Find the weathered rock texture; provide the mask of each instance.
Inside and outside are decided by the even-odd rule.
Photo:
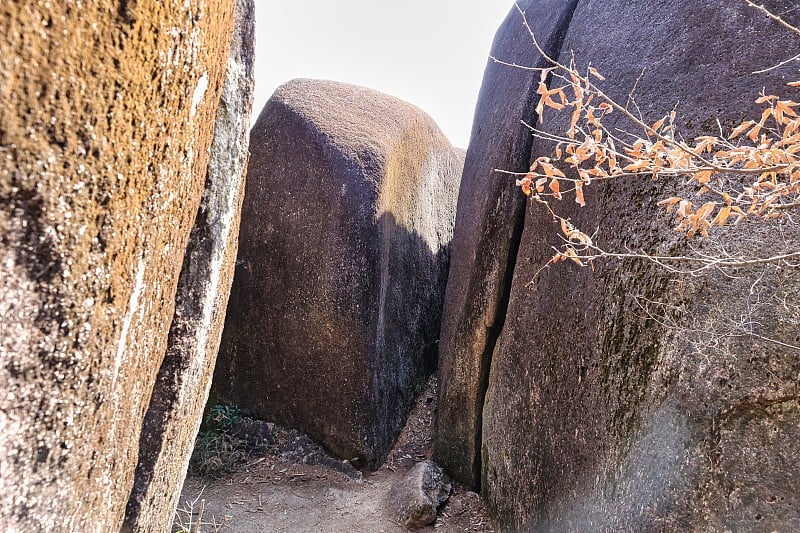
[[[296,80],[281,87],[265,106],[251,134],[251,159],[242,214],[240,249],[215,380],[219,395],[258,415],[305,431],[345,459],[359,457],[362,464],[375,467],[385,455],[402,426],[417,389],[434,368],[440,316],[458,183],[463,162],[429,117],[411,105],[370,90],[332,82]]]
[[[237,254],[239,219],[244,190],[244,177],[247,166],[250,122],[253,94],[254,18],[253,0],[237,0],[233,33],[225,77],[216,116],[203,198],[190,238],[179,280],[174,318],[169,333],[167,352],[158,375],[140,438],[138,467],[126,514],[124,530],[145,532],[165,530],[171,524],[210,388]]]
[[[741,279],[714,274],[701,278],[679,277],[647,262],[611,262],[583,270],[568,263],[539,272],[559,243],[556,227],[540,208],[527,209],[503,331],[493,354],[483,415],[482,456],[483,489],[504,530],[585,531],[796,530],[800,524],[800,471],[794,459],[800,451],[799,358],[796,346],[800,276],[796,269],[739,272]],[[727,131],[745,117],[761,115],[753,101],[761,90],[786,94],[787,70],[750,74],[800,52],[800,43],[745,3],[678,0],[667,5],[641,0],[579,0],[558,57],[568,63],[572,52],[583,68],[589,61],[609,78],[602,86],[613,97],[624,103],[644,68],[635,97],[647,121],[656,121],[679,102],[680,130],[688,137],[717,132],[716,116]],[[663,254],[686,252],[685,239],[669,229],[670,221],[655,202],[674,192],[674,182],[623,180],[589,186],[586,209],[566,200],[556,207],[581,228],[601,228],[597,240],[607,249],[643,248]],[[785,244],[797,249],[798,229],[792,224],[751,224],[728,228],[722,235],[732,252],[766,257]],[[529,2],[526,11],[536,30],[550,13],[546,3]],[[550,112],[546,128],[563,132],[569,117]],[[725,335],[736,320],[745,320],[755,335]],[[787,1],[767,4],[796,23],[800,20]],[[532,156],[551,155],[552,146],[536,141]],[[533,49],[517,63],[532,64],[538,59]],[[461,253],[455,240],[454,259]]]
[[[534,125],[535,95],[539,74],[498,64],[489,60],[479,98],[458,201],[457,217],[452,246],[452,258],[443,314],[440,350],[440,403],[435,444],[435,458],[458,481],[477,489],[480,481],[480,458],[482,411],[492,352],[504,323],[510,285],[523,223],[525,199],[510,176],[498,174],[493,170],[528,171],[532,137],[521,121]],[[548,65],[533,53],[530,36],[520,23],[519,13],[514,8],[498,32],[492,50],[492,55],[502,61],[542,67]],[[541,6],[531,23],[545,51],[557,53],[577,0],[572,1],[520,2],[521,7]]]
[[[0,521],[10,531],[114,531],[120,528],[133,481],[142,426],[167,345],[177,283],[191,228],[201,202],[215,114],[228,55],[234,1],[214,0],[176,4],[151,1],[121,2],[90,0],[81,2],[5,2],[0,7],[0,324]]]
[[[386,504],[395,521],[409,528],[418,528],[433,523],[436,519],[438,507],[444,503],[449,498],[452,486],[449,479],[444,473],[441,467],[431,460],[425,460],[414,466],[403,479],[392,486],[386,497]]]

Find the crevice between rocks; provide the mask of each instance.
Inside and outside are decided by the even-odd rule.
[[[525,224],[527,202],[527,198],[520,199],[521,206],[516,209],[506,261],[506,267],[503,273],[500,286],[500,297],[492,326],[487,333],[486,342],[481,358],[482,363],[478,395],[478,403],[482,406],[478,414],[475,438],[475,458],[473,462],[473,476],[476,486],[472,488],[480,494],[484,482],[482,448],[484,411],[493,357],[503,331],[509,306],[514,273]],[[556,58],[560,56],[565,38],[578,4],[580,0],[572,0],[566,9],[558,30],[554,32],[550,41],[540,45],[550,57]],[[537,84],[532,84],[527,97],[528,104],[523,114],[526,118],[525,122],[535,127],[540,124],[534,108],[538,100],[536,94]],[[534,138],[530,135],[520,151],[528,154],[525,171],[534,158],[533,150]],[[536,66],[544,68],[551,66],[546,60],[540,56]],[[551,78],[549,75],[547,80],[548,84]]]
[[[178,396],[182,389],[182,382],[191,365],[190,359],[198,355],[191,345],[202,322],[204,311],[202,303],[204,299],[199,289],[206,287],[213,273],[211,268],[214,243],[203,207],[201,206],[195,219],[179,279],[173,321],[169,331],[167,352],[158,373],[141,431],[139,445],[139,456],[132,490],[128,500],[122,532],[135,531],[147,490],[154,478],[156,464],[165,444],[164,436],[171,419],[171,412],[179,402]],[[207,176],[204,190],[209,191],[211,178]]]

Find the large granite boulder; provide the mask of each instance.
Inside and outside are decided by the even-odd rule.
[[[238,247],[239,220],[244,192],[244,180],[249,154],[249,134],[254,85],[254,0],[236,0],[235,18],[229,56],[214,124],[214,131],[202,201],[193,226],[179,279],[174,316],[169,331],[167,351],[161,366],[141,432],[137,470],[125,517],[124,530],[146,532],[162,530],[173,518],[211,384]]]
[[[489,60],[480,93],[461,184],[452,248],[452,258],[443,314],[439,364],[440,396],[437,430],[434,443],[435,459],[458,481],[476,489],[479,485],[482,413],[491,357],[504,323],[510,286],[523,224],[525,200],[512,177],[497,174],[494,169],[518,172],[528,170],[533,137],[521,121],[534,124],[538,72],[514,68]],[[530,35],[520,23],[519,13],[514,8],[497,33],[491,54],[498,60],[527,66],[544,67],[548,65],[532,51]],[[519,2],[524,9],[537,4],[537,17],[530,21],[545,51],[557,54],[577,0],[535,2],[530,0]]]
[[[796,530],[800,525],[800,470],[795,459],[800,451],[799,356],[797,347],[799,273],[796,268],[762,268],[728,277],[716,272],[697,278],[672,274],[652,263],[637,261],[596,263],[594,270],[564,263],[539,272],[560,242],[553,221],[534,204],[526,213],[503,330],[493,353],[483,413],[482,442],[482,489],[504,530],[582,531]],[[799,52],[800,42],[746,3],[679,0],[666,5],[642,0],[579,1],[558,56],[567,63],[573,54],[583,69],[589,61],[608,78],[601,87],[624,104],[633,87],[642,115],[653,122],[679,103],[680,130],[689,137],[717,132],[719,122],[726,131],[747,115],[761,115],[754,102],[761,90],[785,94],[792,72],[782,68],[751,75]],[[655,203],[675,190],[672,180],[620,180],[588,187],[585,209],[569,200],[556,207],[582,229],[601,228],[596,238],[606,249],[646,248],[664,254],[687,252],[687,239],[670,229],[670,220]],[[752,223],[727,228],[722,234],[730,252],[767,257],[787,243],[796,248],[799,230],[793,223]],[[525,8],[536,32],[541,19],[553,16],[545,4],[530,1]],[[767,5],[796,24],[800,19],[788,1],[773,1]],[[545,128],[563,132],[568,118],[550,110]],[[532,157],[552,154],[552,146],[537,140]],[[532,47],[524,65],[538,61]],[[695,241],[694,246],[713,250],[712,243]],[[461,253],[455,240],[454,257]]]
[[[218,395],[255,414],[305,431],[340,456],[373,467],[381,461],[403,425],[414,396],[436,364],[437,341],[462,156],[454,150],[430,117],[411,105],[371,90],[327,81],[295,80],[280,87],[265,107],[251,133],[252,155],[248,170],[239,253],[215,379]]]
[[[234,249],[222,250],[235,230],[236,188],[228,203],[212,198],[216,185],[204,188],[217,108],[231,40],[234,0],[210,0],[181,4],[151,1],[121,2],[98,0],[86,2],[6,2],[0,8],[0,347],[0,522],[9,531],[118,531],[121,525],[134,480],[146,411],[155,405],[182,404],[186,418],[174,418],[151,436],[150,446],[162,446],[164,437],[192,440],[204,400],[225,298],[225,280]],[[199,342],[186,341],[184,349],[168,339],[183,260],[197,269],[216,270],[217,282],[204,284],[199,302],[178,304],[181,315],[210,314],[195,331]],[[186,460],[186,445],[180,445],[156,484],[164,501],[148,531],[169,528],[171,510],[163,506],[178,494]],[[216,253],[187,257],[187,244],[205,193],[205,219],[226,218]],[[155,385],[173,372],[184,373],[180,391]],[[163,362],[169,346],[171,362],[180,359],[181,370]]]

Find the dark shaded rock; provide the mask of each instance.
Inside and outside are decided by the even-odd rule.
[[[244,178],[248,157],[249,129],[253,96],[254,12],[253,0],[236,0],[234,25],[226,70],[214,123],[214,133],[201,205],[192,230],[178,285],[174,315],[169,334],[167,349],[152,395],[140,438],[139,458],[134,485],[126,511],[125,530],[146,532],[162,529],[172,522],[211,384],[237,252],[239,220],[244,188]]]
[[[249,417],[243,417],[239,422],[231,428],[230,432],[233,437],[242,440],[249,451],[253,451],[271,446],[275,443],[272,424],[261,420],[253,419]]]
[[[297,80],[280,87],[264,108],[251,134],[252,156],[248,171],[239,256],[215,380],[220,396],[257,416],[300,429],[344,459],[358,458],[361,464],[374,468],[386,454],[401,428],[416,393],[435,366],[436,348],[456,196],[462,161],[429,117],[411,105],[373,91],[332,82]]]
[[[800,365],[796,344],[800,274],[797,269],[741,271],[733,279],[715,273],[699,278],[675,276],[648,262],[608,262],[587,270],[568,264],[538,272],[559,242],[555,225],[533,204],[526,215],[505,325],[492,361],[483,419],[483,489],[504,530],[581,531],[705,531],[796,530],[800,525],[800,469],[794,460],[800,440],[800,408],[798,404]],[[579,1],[559,58],[568,62],[572,51],[582,69],[589,61],[608,78],[602,89],[624,103],[644,68],[635,97],[647,122],[655,121],[679,103],[680,130],[688,137],[717,132],[716,116],[726,130],[746,116],[761,115],[754,101],[760,91],[786,94],[784,83],[797,73],[780,69],[756,75],[750,73],[800,52],[800,43],[743,2],[676,1],[664,5],[643,0]],[[590,230],[601,228],[596,240],[607,250],[646,249],[663,254],[685,253],[687,241],[670,229],[670,221],[655,202],[674,193],[673,181],[623,180],[592,184],[583,210],[570,200],[555,207],[578,226]],[[733,253],[768,257],[785,243],[797,250],[799,231],[794,224],[757,222],[727,228],[722,234]],[[545,127],[560,132],[569,118],[551,112]],[[754,335],[742,330],[728,336],[732,323],[745,315]],[[789,2],[774,2],[769,6],[798,23]],[[552,146],[537,141],[532,155],[551,155]],[[527,15],[534,21],[540,14],[531,7]]]
[[[358,482],[364,481],[362,472],[356,469],[349,460],[342,460],[331,456],[323,447],[304,434],[294,429],[287,431],[287,438],[278,446],[277,453],[281,460],[310,465],[321,465],[332,469],[344,474],[349,478]]]
[[[386,497],[386,504],[397,522],[409,528],[417,528],[433,523],[436,518],[438,507],[448,500],[451,490],[451,485],[448,478],[437,464],[429,460],[417,464],[407,475],[390,489]]]
[[[457,216],[452,246],[452,258],[443,313],[439,363],[440,375],[440,400],[434,457],[458,481],[474,488],[479,486],[482,412],[492,352],[503,324],[524,214],[525,198],[516,186],[513,178],[493,172],[497,169],[518,172],[528,170],[533,137],[520,120],[534,125],[535,92],[540,73],[508,67],[489,60],[478,102],[458,200]],[[523,9],[537,8],[531,22],[541,44],[549,53],[556,55],[577,1],[528,1],[519,2]],[[530,36],[522,26],[516,7],[511,12],[496,35],[491,54],[501,61],[541,67],[548,66],[533,52]]]
[[[217,106],[229,48],[233,0],[207,0],[179,5],[146,0],[131,2],[94,1],[84,2],[4,2],[0,11],[0,391],[0,522],[7,531],[119,531],[132,486],[144,420],[167,348],[178,280],[191,230],[202,199]],[[171,480],[161,482],[161,497],[176,498],[180,489],[180,463],[164,473]],[[184,418],[177,434],[190,440],[197,421]],[[202,406],[204,391],[188,387],[189,403]],[[157,527],[168,528],[170,516]]]

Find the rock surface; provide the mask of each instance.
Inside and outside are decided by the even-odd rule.
[[[120,2],[93,0],[84,2],[5,2],[0,7],[0,313],[0,523],[7,529],[25,531],[119,531],[133,482],[143,421],[166,349],[177,284],[191,229],[201,202],[216,109],[230,43],[233,0],[208,0],[178,5],[152,1]]]
[[[359,458],[359,464],[375,467],[385,455],[403,425],[417,389],[435,367],[436,348],[458,184],[463,161],[429,117],[413,106],[370,90],[332,82],[295,80],[279,88],[264,108],[251,134],[251,155],[242,218],[240,250],[214,384],[220,396],[261,417],[303,430],[344,459]]]
[[[503,330],[492,358],[483,416],[483,490],[504,530],[588,531],[607,530],[794,530],[800,527],[800,469],[792,458],[800,451],[800,407],[797,402],[800,359],[796,348],[800,275],[796,269],[758,269],[731,279],[717,273],[701,278],[675,276],[648,262],[608,262],[586,270],[567,263],[537,273],[559,243],[556,227],[542,210],[532,205],[526,214]],[[654,122],[679,103],[679,129],[688,137],[718,132],[715,116],[728,131],[744,117],[761,115],[754,102],[760,92],[787,94],[790,71],[779,69],[756,75],[750,74],[800,52],[800,43],[744,2],[678,1],[662,5],[642,0],[578,1],[559,58],[568,63],[573,52],[582,69],[589,62],[607,77],[602,89],[624,103],[637,80],[636,100],[648,122]],[[568,200],[556,206],[580,228],[600,228],[597,238],[606,249],[644,248],[665,254],[686,252],[686,240],[670,229],[672,223],[655,202],[671,195],[672,182],[631,180],[591,185],[585,209]],[[798,232],[796,225],[752,223],[728,228],[722,234],[733,253],[768,257],[786,243],[797,250]],[[564,131],[568,118],[551,112],[545,126],[552,131]],[[786,1],[767,5],[796,23],[799,19]],[[551,15],[530,3],[527,14],[532,22]],[[536,141],[532,156],[551,155],[552,146]],[[744,316],[755,335],[739,330],[726,334]],[[532,52],[524,64],[538,60]]]
[[[139,457],[134,485],[127,507],[124,530],[146,532],[162,530],[172,521],[210,388],[237,254],[239,222],[248,156],[250,120],[254,87],[253,73],[255,16],[253,0],[237,0],[230,50],[217,111],[202,202],[193,226],[178,285],[175,313],[169,333],[167,351],[154,388],[140,438]],[[243,427],[243,438],[258,440],[260,433],[256,424],[249,428]]]
[[[419,463],[411,469],[404,478],[391,487],[386,497],[386,504],[396,522],[410,528],[418,528],[432,523],[436,520],[437,508],[447,500],[451,491],[451,485],[448,478],[437,464],[430,460],[426,460]]]
[[[443,313],[439,363],[441,386],[441,396],[435,445],[435,458],[458,481],[474,488],[480,485],[480,457],[482,412],[492,352],[504,323],[510,285],[523,223],[525,200],[512,178],[493,171],[499,169],[516,172],[528,170],[533,137],[521,121],[534,124],[535,91],[540,74],[499,64],[489,60],[478,102],[460,190],[452,248],[452,258]],[[519,2],[523,9],[540,6],[531,20],[532,26],[545,50],[556,54],[577,1],[528,1]],[[519,13],[514,8],[497,33],[491,55],[502,61],[540,67],[546,66],[544,60],[531,53],[532,46],[530,36],[520,23]]]

